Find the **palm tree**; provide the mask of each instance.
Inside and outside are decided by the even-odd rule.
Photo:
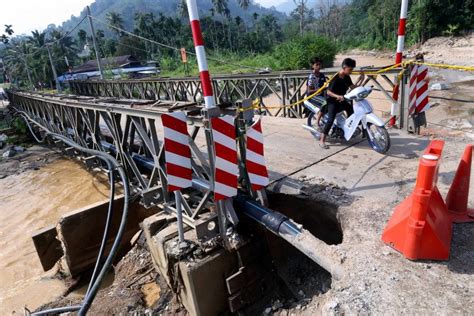
[[[122,17],[121,14],[114,11],[107,12],[106,19],[110,24],[109,28],[116,33],[118,37],[121,37],[123,33],[120,29],[123,29],[123,22],[124,22]]]
[[[236,16],[234,19],[235,21],[236,26],[237,24],[236,41],[237,45],[235,46],[239,47],[240,43],[240,33],[241,29],[242,19],[240,16]]]
[[[5,33],[7,33],[10,37],[14,32],[12,28],[12,25],[5,25]]]
[[[87,32],[85,30],[81,29],[77,33],[79,41],[79,47],[80,45],[82,50],[83,46],[87,43]]]
[[[212,0],[213,5],[215,10],[218,14],[222,15],[227,7],[228,7],[228,1],[226,0]]]
[[[187,16],[187,12],[188,13],[186,0],[180,0],[177,7],[178,12],[178,16],[185,18]]]
[[[229,47],[232,52],[232,40],[231,23],[232,19],[230,11],[227,7],[224,11],[224,16],[226,17],[227,21],[228,31],[228,35]]]
[[[41,32],[37,30],[31,32],[32,35],[27,37],[27,42],[31,45],[32,49],[32,54],[29,59],[27,59],[28,66],[31,68],[33,76],[35,82],[39,81],[42,82],[49,82],[50,86],[53,87],[53,76],[50,67],[49,60],[48,56],[46,52],[43,48],[47,42],[46,39],[46,32]]]
[[[248,8],[251,2],[251,0],[238,0],[238,2],[241,8],[246,9]]]
[[[221,15],[222,19],[222,23],[224,24],[226,12],[227,9],[228,11],[228,0],[212,0],[213,6],[217,14]],[[229,44],[230,42],[230,36],[229,38]],[[230,16],[230,12],[229,10],[229,14]]]

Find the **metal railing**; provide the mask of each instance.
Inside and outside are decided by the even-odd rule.
[[[287,106],[303,99],[306,93],[306,84],[309,71],[286,71],[260,74],[253,73],[245,74],[215,75],[212,79],[216,103],[233,102],[246,99],[259,100],[262,107],[261,114],[277,116],[302,118],[304,106],[300,105],[292,107]],[[133,98],[151,100],[186,101],[201,102],[201,85],[199,77],[162,78],[126,80],[103,80],[69,81],[70,88],[73,93],[79,95],[124,98]],[[392,98],[392,89],[395,84],[395,75],[400,72],[401,68],[395,68],[379,75],[369,75],[363,84],[374,84],[376,88],[381,91],[390,102],[395,102]],[[336,72],[337,68],[325,69],[324,73],[330,76]],[[362,70],[372,72],[383,69],[379,67],[367,67]],[[266,109],[267,106],[272,108],[281,107],[273,110]]]

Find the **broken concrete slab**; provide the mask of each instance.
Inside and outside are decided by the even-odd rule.
[[[108,204],[108,199],[76,210],[61,217],[56,227],[48,227],[37,233],[32,237],[43,267],[46,271],[52,268],[59,258],[62,258],[64,272],[68,275],[73,277],[93,267],[96,261],[102,239],[107,216]],[[146,209],[138,203],[132,203],[130,206],[129,215],[125,232],[122,238],[120,252],[128,251],[131,247],[130,240],[140,229],[139,224],[147,217],[156,212],[156,209]],[[120,196],[115,199],[114,206],[114,212],[104,255],[107,255],[112,245],[119,226],[122,214],[123,196]],[[59,243],[61,251],[57,249]]]
[[[37,252],[42,266],[44,271],[47,271],[54,267],[56,263],[64,254],[61,243],[57,238],[57,231],[55,225],[51,225],[33,234],[32,238]]]

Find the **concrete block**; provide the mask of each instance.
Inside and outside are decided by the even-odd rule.
[[[235,252],[230,252],[220,249],[212,254],[200,260],[188,261],[180,261],[179,266],[180,273],[184,285],[184,289],[180,293],[181,300],[189,313],[198,316],[204,315],[208,316],[217,315],[226,311],[229,309],[228,300],[228,296],[226,285],[226,278],[238,270],[238,264]]]
[[[63,255],[63,250],[61,246],[61,242],[57,238],[57,231],[55,225],[51,225],[46,227],[39,231],[35,232],[32,236],[32,238],[42,266],[44,271],[50,270]]]
[[[107,215],[108,203],[108,201],[99,202],[74,211],[65,215],[60,219],[57,227],[58,233],[65,255],[63,259],[66,272],[71,276],[75,276],[84,271],[90,268],[95,264],[102,239]],[[122,253],[130,249],[130,240],[140,229],[139,225],[145,218],[154,214],[157,209],[146,209],[136,202],[130,205],[129,215],[125,232],[122,238],[121,247],[119,252]],[[114,203],[114,211],[110,230],[105,252],[106,257],[113,243],[121,220],[122,214],[123,196],[118,196]]]

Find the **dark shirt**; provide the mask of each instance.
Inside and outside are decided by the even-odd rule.
[[[335,75],[337,76],[329,83],[328,90],[338,95],[345,95],[349,89],[353,84],[352,80],[351,80],[350,76],[345,76],[342,79],[339,75]],[[337,102],[337,100],[336,99],[332,97],[328,97],[328,102]]]
[[[308,76],[307,85],[307,89],[308,87],[306,94],[309,95],[308,89],[317,90],[322,87],[327,80],[327,78],[324,74],[320,73],[316,74],[313,72]]]

